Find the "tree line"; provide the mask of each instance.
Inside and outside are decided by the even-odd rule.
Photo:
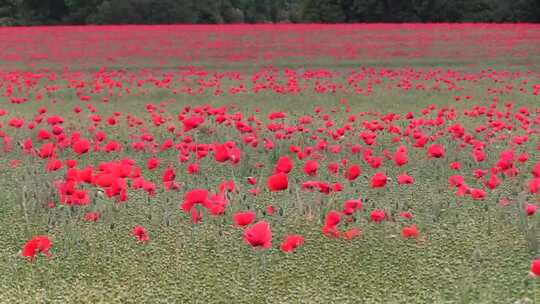
[[[229,23],[342,23],[365,22],[540,22],[540,0],[0,0],[0,25],[46,25],[69,24],[161,24],[184,23],[208,23],[212,24]]]

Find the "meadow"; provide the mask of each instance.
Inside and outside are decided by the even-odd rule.
[[[277,25],[45,27],[0,28],[0,227],[0,303],[536,303],[540,298],[539,222],[540,184],[540,25],[529,24],[376,24],[368,25]]]

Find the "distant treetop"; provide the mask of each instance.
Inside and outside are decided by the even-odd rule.
[[[540,22],[540,0],[359,0],[0,0],[0,25],[45,25],[68,24],[155,24],[202,23],[206,24],[227,23],[345,23],[370,22]]]

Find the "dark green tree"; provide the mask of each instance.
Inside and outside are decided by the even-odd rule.
[[[0,26],[5,25],[7,26],[14,25],[18,24],[18,15],[19,7],[22,3],[21,1],[13,0],[0,0]]]
[[[57,24],[61,23],[62,18],[68,13],[68,8],[63,0],[22,0],[19,5],[19,9],[18,14],[23,21],[24,19],[24,23],[32,25],[43,24]]]
[[[346,16],[342,4],[342,0],[305,0],[303,8],[303,20],[308,22],[323,23],[338,23],[345,22]]]
[[[349,22],[529,22],[540,22],[540,0],[364,0],[0,0],[0,25],[77,24],[97,23],[102,24],[127,24],[142,23],[146,24],[191,23],[217,23],[316,22],[326,23]]]
[[[194,13],[197,17],[195,18],[201,23],[214,24],[219,23],[223,23],[223,18],[221,10],[223,3],[218,0],[196,0],[194,4]]]

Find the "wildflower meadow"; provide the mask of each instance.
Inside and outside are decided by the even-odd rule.
[[[535,303],[540,300],[540,230],[540,72],[540,24],[404,24],[285,25],[72,26],[0,28],[0,125],[0,303]]]

